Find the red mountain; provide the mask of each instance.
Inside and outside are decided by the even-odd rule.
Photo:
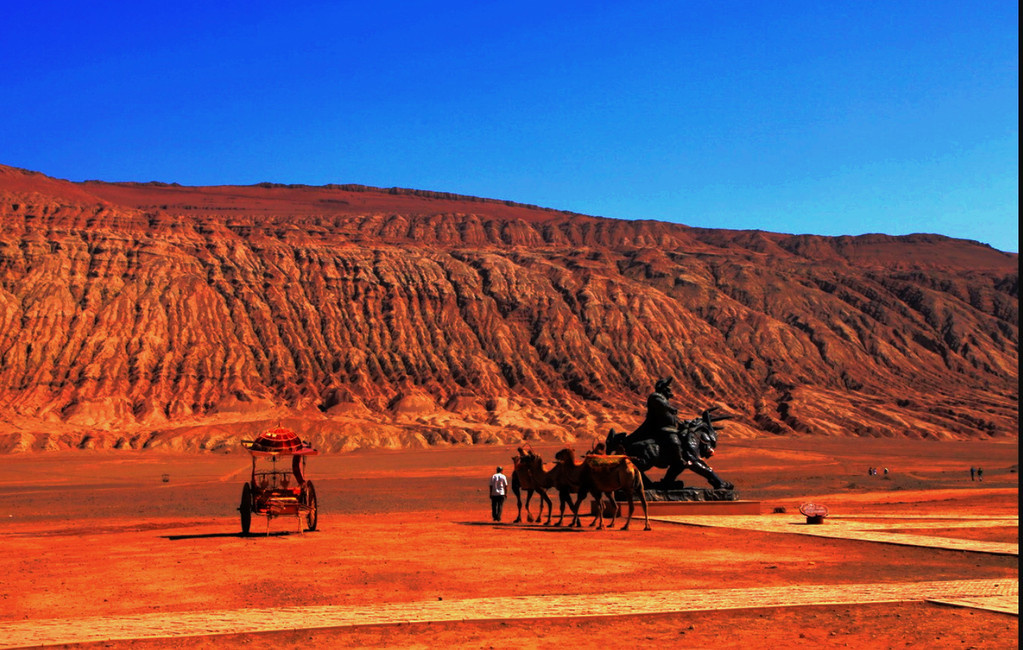
[[[690,418],[707,405],[720,405],[737,416],[724,436],[761,434],[968,439],[1018,435],[1018,257],[981,244],[934,235],[829,237],[702,229],[666,223],[598,218],[500,201],[421,191],[341,185],[184,187],[159,183],[72,183],[0,165],[0,450],[99,447],[217,448],[280,420],[326,449],[535,439],[588,441],[640,423],[646,397],[657,377],[674,376],[680,413]]]

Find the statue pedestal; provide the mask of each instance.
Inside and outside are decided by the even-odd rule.
[[[689,487],[683,488],[670,488],[666,489],[656,488],[647,489],[645,493],[648,502],[704,502],[739,501],[739,494],[733,489],[720,489]]]
[[[760,514],[760,501],[740,501],[738,492],[733,489],[720,489],[692,487],[660,489],[655,487],[646,491],[649,514],[653,516],[662,515],[733,515]]]

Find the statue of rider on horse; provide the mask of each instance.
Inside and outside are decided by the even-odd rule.
[[[657,487],[672,489],[681,488],[685,485],[676,479],[682,471],[688,469],[707,479],[714,489],[733,489],[733,484],[720,478],[703,459],[712,456],[716,447],[718,430],[713,423],[732,417],[725,415],[713,415],[714,408],[704,410],[699,418],[679,421],[676,408],[672,407],[669,401],[673,394],[671,389],[672,377],[659,379],[655,384],[654,391],[647,400],[647,415],[642,424],[632,434],[617,433],[612,429],[605,442],[607,453],[623,453],[631,457],[644,476],[645,485],[652,485],[644,473],[654,467],[666,469],[664,477]]]

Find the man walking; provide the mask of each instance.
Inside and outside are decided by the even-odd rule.
[[[492,517],[494,522],[500,522],[502,517],[503,505],[506,496],[508,485],[508,478],[502,473],[503,468],[498,466],[495,473],[490,479],[490,494],[492,509]]]

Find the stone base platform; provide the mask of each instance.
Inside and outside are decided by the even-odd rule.
[[[733,489],[718,489],[695,487],[655,486],[645,491],[649,516],[668,515],[757,515],[761,514],[759,501],[740,501],[738,492]],[[618,504],[618,515],[627,514],[627,499],[624,493],[618,492],[615,497]],[[604,501],[604,516],[612,516],[611,503]],[[590,514],[596,515],[596,502],[591,500]],[[642,508],[637,499],[636,504],[637,512]]]
[[[668,515],[761,515],[761,502],[755,501],[733,500],[735,501],[648,501],[648,515],[652,517]],[[626,516],[628,511],[628,502],[618,502],[618,516]],[[634,516],[642,516],[642,505],[636,499]],[[604,517],[611,516],[611,504],[604,501]],[[590,515],[596,515],[596,502],[591,500]]]
[[[648,502],[648,516],[671,515],[761,515],[761,502],[757,501],[736,500],[732,501],[654,501]]]

